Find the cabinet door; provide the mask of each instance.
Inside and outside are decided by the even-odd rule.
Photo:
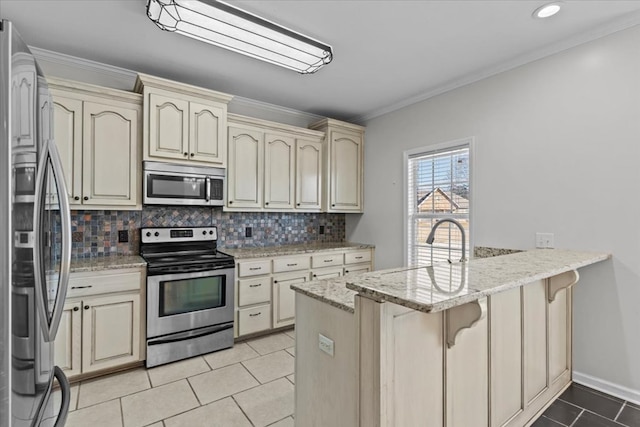
[[[322,178],[322,142],[298,140],[296,146],[296,209],[305,210],[321,210]]]
[[[81,312],[82,302],[77,302],[65,304],[59,328],[56,337],[54,347],[54,354],[55,364],[61,368],[65,373],[69,377],[80,374],[82,361],[81,352],[82,328],[81,329],[82,310]]]
[[[64,175],[65,181],[67,185],[69,200],[72,205],[81,205],[82,192],[82,101],[75,99],[58,96],[54,93],[53,102],[54,139],[60,154]]]
[[[137,178],[138,110],[130,107],[85,102],[83,108],[83,205],[102,205],[135,206],[137,201]]]
[[[361,211],[362,159],[362,135],[336,131],[332,131],[330,143],[330,166],[329,211]]]
[[[295,177],[295,140],[290,137],[279,135],[265,134],[265,159],[264,182],[264,205],[265,209],[293,209],[294,205]]]
[[[221,166],[226,166],[226,108],[215,105],[209,105],[193,102],[189,102],[189,159],[211,163]]]
[[[17,62],[23,62],[23,64],[15,66],[11,84],[12,111],[14,112],[12,118],[12,146],[22,148],[31,148],[35,147],[36,142],[36,113],[37,109],[36,102],[36,71],[33,58],[29,55],[22,52],[15,55],[12,61]]]
[[[171,159],[187,159],[189,156],[189,145],[188,141],[189,135],[189,102],[185,100],[167,97],[152,93],[149,96],[148,116],[149,148],[148,154],[150,158]]]
[[[99,297],[83,300],[82,346],[83,373],[91,372],[140,360],[140,299],[138,294],[126,294],[122,295]]]
[[[295,318],[295,292],[289,286],[293,284],[306,282],[309,278],[307,272],[302,272],[298,275],[274,276],[273,285],[273,328],[276,328],[294,324]]]
[[[261,208],[263,199],[263,165],[264,167],[263,133],[258,131],[234,127],[229,127],[228,132],[229,145],[228,184],[228,208]]]

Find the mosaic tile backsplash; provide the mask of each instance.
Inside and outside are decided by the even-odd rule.
[[[259,247],[286,244],[300,244],[314,242],[340,242],[345,240],[345,214],[309,213],[248,213],[224,212],[219,208],[187,207],[146,207],[141,211],[72,211],[72,258],[98,257],[116,255],[134,255],[139,253],[140,237],[140,227],[218,226],[218,248]],[[120,230],[128,230],[128,243],[118,243],[118,234]],[[245,227],[252,227],[252,237],[245,237]],[[324,229],[324,234],[319,233],[321,225]]]

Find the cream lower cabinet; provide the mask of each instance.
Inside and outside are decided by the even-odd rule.
[[[245,211],[320,211],[322,206],[323,141],[324,135],[318,132],[286,125],[230,114],[228,118],[228,185],[226,210]]]
[[[68,190],[69,201],[72,209],[135,209],[141,206],[139,190],[141,181],[139,166],[139,145],[141,129],[140,125],[142,110],[140,95],[55,79],[50,79],[49,84],[53,102],[54,137],[60,154]]]
[[[55,361],[69,377],[110,369],[144,360],[142,345],[144,341],[140,290],[144,279],[144,271],[114,270],[96,276],[86,273],[71,274],[70,287],[55,345]]]
[[[329,279],[341,277],[346,270],[351,269],[352,273],[372,271],[373,248],[350,250],[337,250],[306,254],[244,259],[236,259],[236,313],[235,336],[239,337],[295,324],[295,292],[289,287],[293,284],[302,283],[313,280]],[[357,263],[348,264],[353,261]]]

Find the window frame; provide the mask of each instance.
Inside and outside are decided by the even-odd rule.
[[[474,174],[475,167],[475,137],[472,136],[431,145],[424,146],[403,151],[403,251],[404,255],[403,260],[405,268],[409,266],[409,243],[408,239],[409,221],[410,221],[408,207],[409,202],[408,198],[409,184],[409,159],[417,155],[428,155],[467,146],[469,150],[469,186],[470,190],[469,205],[469,259],[473,258],[473,254],[475,230],[475,192],[476,194]]]

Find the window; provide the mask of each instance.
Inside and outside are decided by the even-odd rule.
[[[462,256],[462,234],[456,225],[446,221],[437,228],[433,244],[426,244],[429,233],[438,222],[446,218],[455,219],[463,226],[466,236],[465,258],[469,259],[470,203],[470,139],[435,147],[429,147],[405,153],[406,180],[407,184],[406,203],[407,210],[406,223],[407,236],[406,255],[407,265],[423,265],[445,260],[458,261]]]

